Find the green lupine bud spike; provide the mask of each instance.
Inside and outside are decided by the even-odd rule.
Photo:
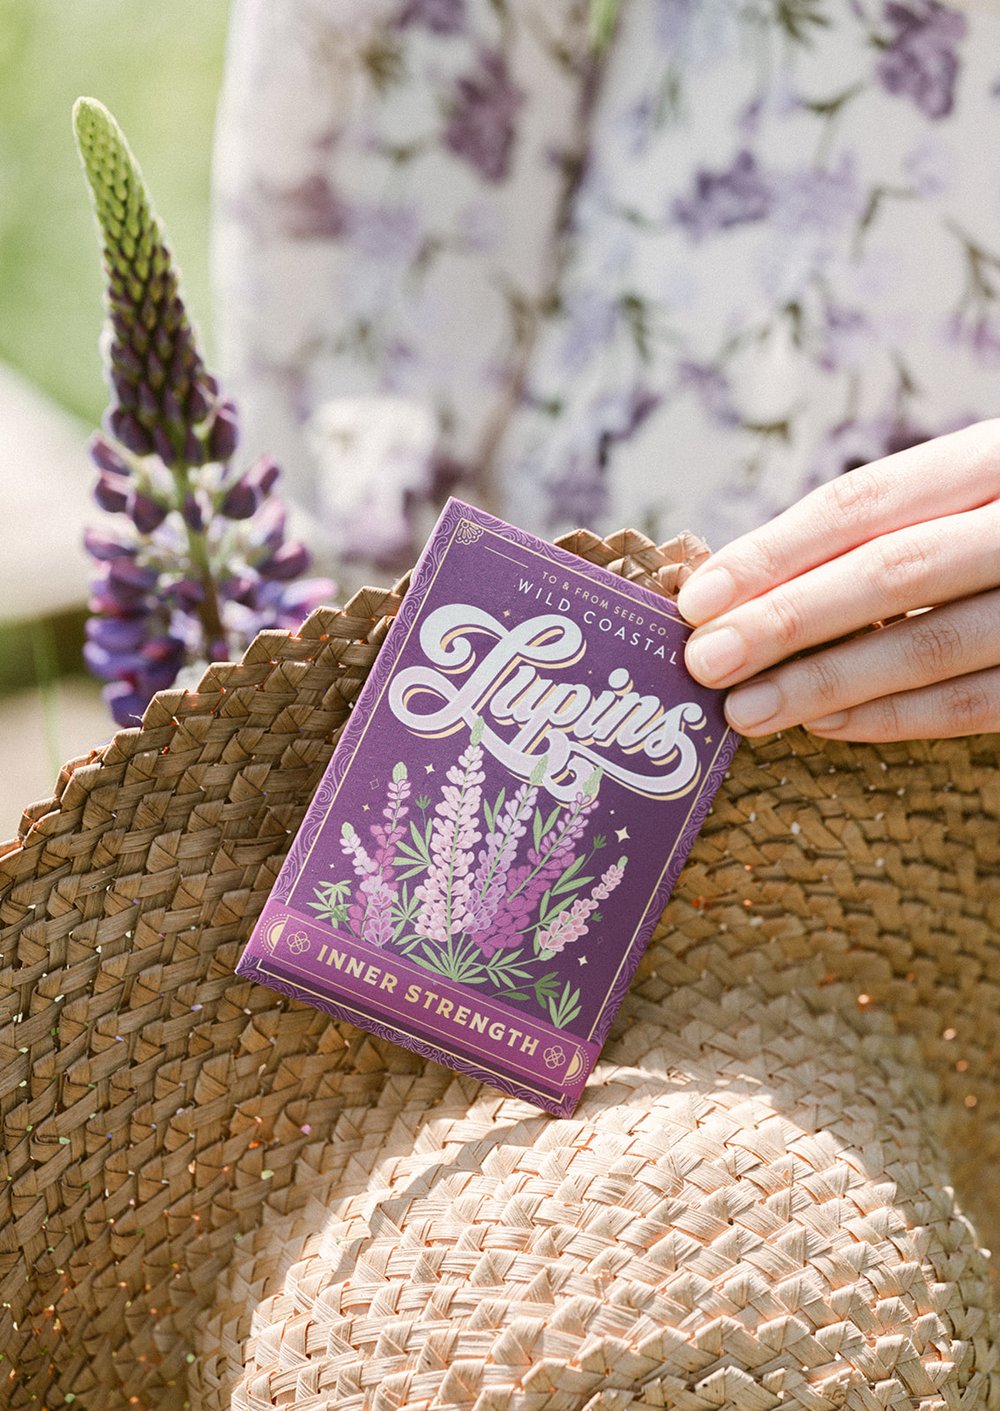
[[[585,796],[589,798],[595,796],[598,790],[603,773],[600,767],[596,767],[585,783],[583,791]]]
[[[477,716],[470,735],[470,742],[474,745],[478,745],[482,738],[485,726],[483,717]]]
[[[349,821],[345,821],[342,825],[342,837],[346,839],[350,839],[357,835],[354,827]]]
[[[537,786],[541,784],[545,777],[548,763],[547,755],[540,758],[538,762],[535,766],[530,776],[529,783],[533,786]]]
[[[408,773],[406,765],[403,761],[399,761],[393,768],[392,779],[394,783],[399,784],[407,779]]]
[[[617,861],[616,866],[624,870],[628,860],[627,855],[622,855]]]
[[[174,466],[202,464],[211,459],[209,434],[220,399],[217,384],[206,369],[181,297],[179,274],[138,165],[117,122],[103,104],[91,98],[79,98],[73,108],[74,135],[90,188],[102,239],[109,327],[107,379],[111,396],[107,417],[108,428],[130,450],[139,455],[157,453]],[[197,460],[189,458],[193,446],[198,448]]]

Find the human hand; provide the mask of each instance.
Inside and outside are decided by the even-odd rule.
[[[993,418],[899,452],[852,471],[816,489],[767,524],[730,542],[698,568],[679,591],[678,609],[696,628],[686,646],[686,666],[704,685],[730,689],[725,712],[734,730],[757,737],[800,723],[817,735],[859,742],[955,736],[1000,730],[1000,418]],[[917,614],[862,631],[904,613]]]

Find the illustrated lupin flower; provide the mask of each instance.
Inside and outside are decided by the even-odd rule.
[[[448,783],[442,790],[442,798],[435,809],[429,846],[431,865],[424,880],[414,891],[421,905],[417,920],[419,928],[429,939],[444,944],[467,928],[472,917],[474,848],[482,836],[477,825],[481,798],[481,788],[485,775],[481,768],[483,753],[480,742],[484,727],[483,718],[478,718],[471,732],[469,743],[457,762],[447,772]]]
[[[387,791],[387,802],[383,812],[384,823],[371,825],[369,830],[376,845],[372,855],[366,851],[352,825],[346,821],[342,827],[342,846],[351,858],[357,875],[362,879],[358,891],[366,898],[363,906],[355,902],[348,913],[356,932],[363,940],[380,947],[387,945],[392,935],[391,909],[398,896],[398,888],[393,879],[393,867],[397,846],[403,835],[411,788],[405,763],[400,761],[395,765]]]
[[[480,938],[490,927],[508,887],[508,880],[520,840],[526,832],[547,767],[547,756],[537,762],[528,782],[519,787],[494,820],[494,828],[486,835],[486,846],[479,853],[473,884],[473,897],[468,928],[470,934]]]
[[[292,582],[308,567],[309,555],[302,544],[285,542],[284,511],[272,496],[279,468],[266,457],[242,472],[232,464],[240,436],[236,408],[207,369],[181,296],[178,272],[136,162],[117,123],[102,103],[80,98],[74,108],[74,128],[102,238],[108,315],[103,342],[110,399],[102,433],[91,439],[90,454],[99,474],[94,497],[101,508],[120,517],[114,533],[88,535],[85,543],[96,564],[84,657],[92,672],[107,683],[104,693],[117,724],[132,725],[157,690],[170,686],[184,665],[214,657],[227,659],[265,627],[297,627],[308,612],[336,590],[328,579]]]
[[[595,769],[575,798],[536,847],[529,848],[527,862],[511,869],[508,875],[506,895],[502,898],[490,930],[475,939],[488,957],[502,949],[512,949],[523,942],[544,895],[574,858],[575,846],[586,829],[590,816],[596,807],[601,770]]]
[[[539,932],[538,940],[539,948],[549,954],[559,953],[566,944],[578,940],[588,932],[589,920],[601,901],[607,898],[621,882],[628,857],[623,855],[604,872],[588,897],[575,899],[569,906],[555,916],[550,926]]]
[[[350,857],[355,874],[364,881],[376,873],[377,865],[364,846],[355,828],[348,820],[342,824],[341,835],[341,848]],[[348,921],[355,934],[361,935],[366,907],[365,903],[355,897],[351,902],[348,911]]]

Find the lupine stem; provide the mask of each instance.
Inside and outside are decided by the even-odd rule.
[[[210,563],[206,537],[203,531],[195,530],[184,520],[191,564],[204,591],[204,597],[198,608],[198,614],[205,634],[206,648],[210,649],[213,643],[228,644],[228,637],[222,620],[216,581]],[[182,508],[189,490],[188,478],[184,468],[173,467],[173,476],[178,498],[177,509]]]

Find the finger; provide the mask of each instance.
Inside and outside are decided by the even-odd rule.
[[[870,701],[834,715],[806,723],[806,729],[817,735],[859,742],[879,742],[952,737],[1000,731],[1000,668],[994,668],[953,678],[947,681]]]
[[[693,625],[700,624],[878,536],[928,520],[972,509],[1000,497],[1000,418],[993,418],[898,452],[840,476],[814,490],[765,525],[738,538],[705,561],[681,587],[677,602],[680,613]]]
[[[690,674],[707,686],[731,686],[792,655],[843,636],[898,613],[970,596],[996,587],[1000,572],[995,546],[1000,538],[1000,501],[981,508],[897,531],[803,574],[791,584],[780,586],[690,634],[684,656]]]
[[[725,704],[727,718],[734,729],[751,736],[763,735],[850,708],[876,698],[895,694],[1000,665],[1000,588],[957,603],[939,607],[786,664],[730,692]]]

